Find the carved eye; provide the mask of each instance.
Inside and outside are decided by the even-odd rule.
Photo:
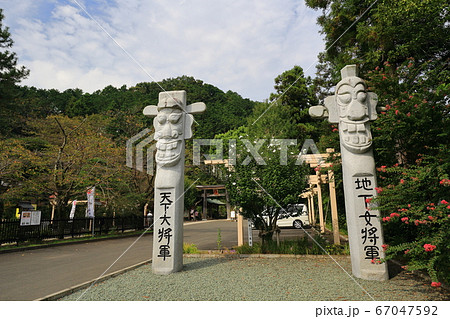
[[[347,104],[350,103],[351,99],[351,93],[343,93],[338,95],[339,102],[343,104]]]
[[[182,113],[173,113],[169,115],[169,121],[173,124],[177,123],[180,120]]]
[[[164,124],[167,120],[167,119],[166,115],[159,115],[158,114],[157,119],[160,124]]]
[[[366,100],[367,95],[366,93],[361,91],[362,92],[358,92],[357,95],[357,100],[362,103],[363,102]]]

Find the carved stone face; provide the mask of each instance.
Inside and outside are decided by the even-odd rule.
[[[339,126],[341,141],[346,148],[351,152],[362,153],[368,150],[372,143],[372,139],[369,122],[370,116],[370,100],[371,96],[366,92],[366,88],[363,80],[357,77],[347,77],[338,84],[335,97],[339,115]]]
[[[154,120],[156,146],[157,150],[156,155],[156,162],[162,166],[174,166],[180,161],[182,148],[184,125],[183,121],[184,115],[182,110],[177,107],[167,107],[160,109]]]

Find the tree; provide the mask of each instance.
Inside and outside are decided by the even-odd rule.
[[[11,141],[7,148],[3,163],[12,163],[20,168],[15,175],[8,174],[8,182],[11,186],[6,193],[2,194],[3,198],[11,202],[26,198],[33,198],[45,203],[51,195],[55,195],[57,218],[66,218],[65,212],[68,201],[85,196],[86,189],[93,186],[98,188],[98,197],[107,202],[107,207],[113,211],[125,209],[130,212],[140,209],[146,201],[152,189],[152,177],[132,170],[125,166],[125,148],[117,146],[104,131],[108,119],[100,114],[84,118],[70,118],[63,116],[53,116],[43,119],[37,119],[30,125],[28,134],[33,136],[20,140],[24,148],[29,151],[27,156],[14,155],[13,148],[18,144]]]
[[[17,115],[17,106],[12,103],[17,90],[16,84],[28,76],[29,72],[24,66],[17,66],[18,59],[16,53],[10,51],[13,45],[13,41],[9,32],[9,28],[3,25],[3,21],[4,17],[2,8],[0,10],[0,106],[0,134],[8,134],[15,130],[20,130],[21,125],[18,123],[21,123],[20,119]]]
[[[448,61],[450,37],[448,20],[449,8],[448,2],[439,0],[424,0],[420,1],[410,0],[380,0],[376,2],[369,0],[306,0],[306,4],[313,9],[322,10],[323,14],[316,20],[322,28],[321,33],[325,35],[327,51],[320,55],[319,80],[324,89],[329,89],[339,81],[339,72],[346,64],[356,64],[360,65],[362,75],[378,66],[382,67],[384,62],[389,61],[395,68],[408,58],[413,56],[420,64],[426,61]]]
[[[308,113],[309,107],[317,105],[318,101],[315,95],[315,88],[310,77],[305,77],[301,66],[294,66],[293,68],[284,72],[276,77],[274,87],[276,92],[270,95],[270,103],[257,103],[252,114],[249,118],[248,123],[250,129],[249,133],[252,137],[259,138],[281,138],[303,140],[309,138],[317,139],[320,135],[321,125],[311,119]]]
[[[224,176],[227,176],[226,183],[230,198],[231,204],[242,207],[244,217],[255,221],[255,226],[260,230],[259,235],[264,242],[271,241],[274,233],[279,231],[276,223],[279,216],[286,213],[287,204],[298,203],[300,195],[306,187],[306,181],[307,167],[303,165],[297,165],[296,158],[290,154],[289,150],[284,154],[283,148],[270,140],[262,140],[266,147],[261,147],[259,153],[262,158],[255,159],[247,149],[248,142],[254,145],[259,142],[250,139],[245,126],[215,137],[227,140],[236,140],[236,162],[232,169],[222,167]],[[263,210],[271,208],[268,220],[263,217]]]
[[[315,94],[314,89],[312,86],[312,81],[310,77],[305,77],[303,70],[300,66],[294,66],[293,68],[282,73],[275,78],[275,87],[276,93],[272,93],[270,96],[270,101],[279,100],[282,105],[293,107],[296,110],[303,110],[318,103]],[[296,114],[297,112],[292,112]]]
[[[428,272],[432,282],[432,286],[440,286],[440,281],[450,283],[450,276],[448,272],[450,265],[450,245],[448,239],[450,235],[450,205],[449,201],[450,173],[450,154],[447,145],[435,148],[436,156],[424,155],[415,164],[406,166],[397,164],[379,167],[382,182],[377,200],[380,210],[383,214],[383,218],[386,242],[386,260],[399,257],[405,264],[404,268],[411,271],[418,270],[424,270]]]
[[[400,256],[406,263],[409,270],[426,270],[430,276],[434,286],[439,285],[439,280],[449,282],[448,269],[450,265],[448,237],[450,236],[448,194],[450,167],[450,153],[448,147],[450,136],[450,118],[448,99],[450,92],[449,78],[450,72],[444,65],[436,69],[433,62],[418,63],[412,57],[396,68],[389,63],[368,73],[368,84],[379,96],[379,103],[387,109],[379,115],[373,126],[376,162],[378,162],[380,194],[378,198],[379,208],[383,216],[388,259]]]

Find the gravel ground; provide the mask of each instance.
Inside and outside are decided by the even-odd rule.
[[[80,300],[95,300],[112,301],[125,300],[140,301],[144,300],[161,301],[277,301],[338,301],[342,300],[361,301],[368,300],[407,301],[450,300],[448,291],[441,288],[431,288],[429,282],[404,271],[397,273],[387,282],[356,280],[362,288],[328,257],[316,256],[305,256],[294,258],[189,257],[185,255],[183,271],[165,276],[151,274],[151,263],[95,285],[87,291],[83,290],[60,299],[65,301],[76,300],[84,293]],[[351,272],[350,258],[343,256],[335,256],[336,261],[350,274]]]

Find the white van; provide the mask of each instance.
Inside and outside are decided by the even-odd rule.
[[[279,212],[277,222],[277,226],[281,228],[282,227],[293,227],[297,229],[301,229],[305,226],[309,226],[310,224],[306,205],[302,204],[291,204],[283,211]],[[265,219],[269,217],[264,216]],[[262,214],[264,215],[265,210]]]

